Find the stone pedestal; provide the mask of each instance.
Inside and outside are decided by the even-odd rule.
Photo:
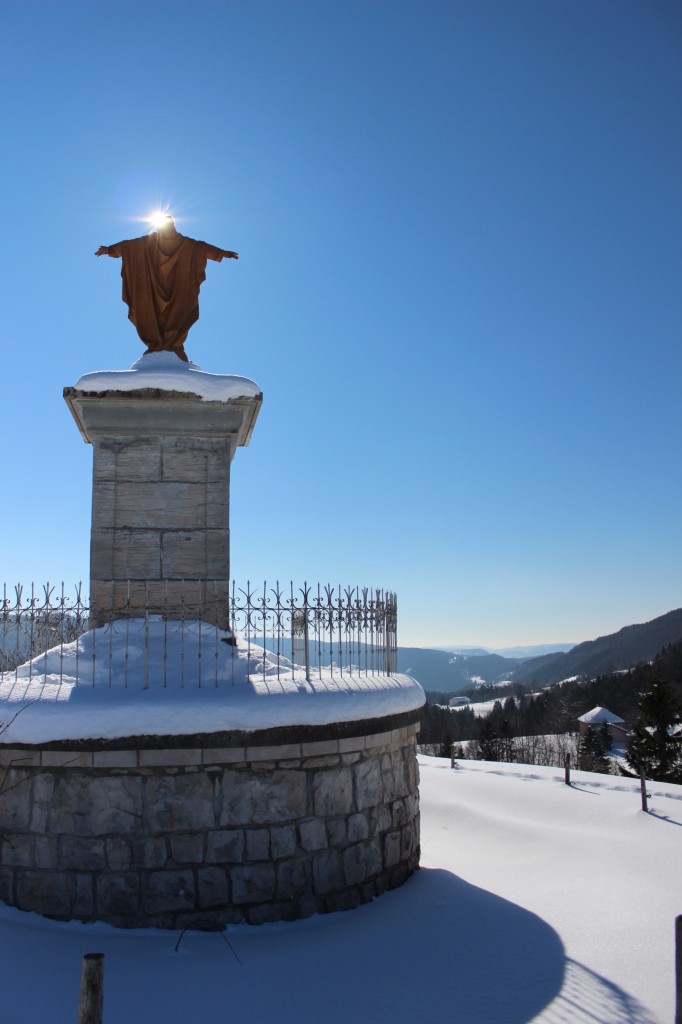
[[[120,927],[219,929],[230,923],[258,924],[350,909],[402,884],[419,865],[418,767],[414,749],[421,710],[381,719],[255,732],[176,737],[172,749],[159,737],[13,747],[0,744],[0,770],[6,771],[6,794],[0,806],[0,899],[13,906],[60,919],[101,920]]]
[[[226,628],[229,580],[229,472],[236,448],[248,444],[262,401],[261,394],[209,401],[194,393],[149,387],[132,390],[87,391],[80,386],[64,389],[65,398],[85,441],[94,446],[90,582],[91,626],[99,626],[115,619],[140,616],[146,611],[172,619],[195,618]]]

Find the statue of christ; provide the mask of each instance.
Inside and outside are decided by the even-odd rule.
[[[130,319],[149,352],[172,351],[182,360],[187,361],[184,346],[189,330],[199,317],[199,289],[206,276],[205,271],[208,258],[219,263],[225,258],[238,259],[237,254],[185,236],[177,232],[173,218],[166,213],[154,232],[139,238],[122,241],[110,246],[100,246],[95,255],[122,258],[123,300],[128,306]]]

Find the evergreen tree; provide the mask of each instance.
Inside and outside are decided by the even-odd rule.
[[[671,737],[671,730],[678,720],[679,707],[671,688],[658,674],[653,674],[645,690],[641,693],[637,704],[639,720],[628,738],[626,753],[627,764],[639,775],[643,770],[646,777],[656,781],[682,782],[682,751],[679,741]]]
[[[611,744],[611,738],[605,722],[602,726],[597,732],[591,726],[581,738],[578,754],[578,767],[582,770],[603,773],[610,773],[610,762],[607,754]]]
[[[476,744],[476,758],[481,760],[494,761],[500,760],[499,753],[499,738],[492,725],[488,717],[482,723],[478,740]]]

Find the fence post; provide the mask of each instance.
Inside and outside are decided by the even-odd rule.
[[[646,788],[646,782],[644,769],[642,769],[640,773],[641,807],[643,811],[648,813],[648,802]]]
[[[571,785],[570,778],[570,754],[566,753],[564,758],[565,780],[565,784],[569,786]]]
[[[682,1024],[682,912],[675,920],[675,1024]]]
[[[104,953],[90,953],[83,956],[78,1024],[102,1024],[103,1014],[103,995]]]
[[[305,678],[307,683],[311,682],[310,673],[310,662],[309,639],[308,610],[307,587],[304,596],[304,648],[305,670]]]

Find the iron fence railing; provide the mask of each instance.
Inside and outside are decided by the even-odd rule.
[[[0,614],[0,680],[43,676],[53,681],[66,678],[90,685],[102,682],[127,686],[130,674],[143,672],[143,686],[172,679],[201,686],[235,681],[235,660],[247,658],[248,674],[303,676],[309,683],[315,674],[394,674],[397,670],[397,601],[394,592],[373,588],[309,585],[240,586],[234,581],[229,588],[229,631],[218,629],[212,624],[220,620],[218,604],[225,601],[211,581],[183,581],[179,616],[175,599],[169,616],[157,596],[140,613],[139,602],[117,609],[110,622],[90,631],[89,624],[90,605],[80,583],[69,590],[62,585],[3,587]]]

